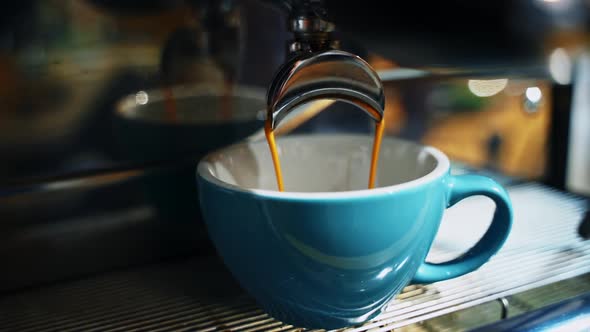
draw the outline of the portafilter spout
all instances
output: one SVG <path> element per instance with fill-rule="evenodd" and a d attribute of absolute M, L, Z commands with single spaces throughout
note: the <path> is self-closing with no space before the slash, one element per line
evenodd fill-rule
<path fill-rule="evenodd" d="M 382 83 L 378 75 L 368 63 L 358 56 L 338 49 L 338 41 L 333 38 L 334 25 L 326 20 L 320 1 L 300 1 L 292 8 L 288 23 L 296 39 L 289 45 L 290 57 L 278 70 L 268 90 L 267 107 L 267 117 L 273 130 L 295 108 L 303 104 L 322 99 L 328 99 L 344 101 L 358 106 L 377 122 L 381 121 L 383 115 L 385 100 Z"/>

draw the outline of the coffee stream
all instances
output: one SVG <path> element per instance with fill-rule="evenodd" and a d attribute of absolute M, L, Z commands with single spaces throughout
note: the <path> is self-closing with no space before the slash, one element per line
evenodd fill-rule
<path fill-rule="evenodd" d="M 279 157 L 275 139 L 274 131 L 273 131 L 271 122 L 268 119 L 265 124 L 265 134 L 270 150 L 274 167 L 275 173 L 276 178 L 279 191 L 284 191 L 284 188 L 282 174 Z"/>
<path fill-rule="evenodd" d="M 232 97 L 233 81 L 229 79 L 225 79 L 223 85 L 223 89 L 221 101 L 221 116 L 224 121 L 230 120 L 232 117 Z"/>
<path fill-rule="evenodd" d="M 265 124 L 265 134 L 269 147 L 274 167 L 277 184 L 279 191 L 284 191 L 284 185 L 279 156 L 274 133 L 271 122 L 269 117 Z M 383 118 L 376 124 L 375 133 L 371 158 L 371 163 L 370 167 L 368 188 L 370 189 L 374 188 L 377 171 L 378 161 L 383 133 L 384 133 L 384 123 Z M 369 113 L 377 114 L 377 110 L 366 104 L 359 104 L 358 105 L 364 108 Z"/>
<path fill-rule="evenodd" d="M 165 106 L 165 114 L 168 120 L 172 121 L 176 121 L 177 119 L 177 110 L 175 101 L 172 89 L 168 87 L 164 87 L 163 91 Z"/>
<path fill-rule="evenodd" d="M 384 122 L 382 118 L 376 125 L 375 134 L 373 143 L 373 147 L 371 159 L 371 163 L 369 177 L 369 181 L 368 188 L 371 189 L 375 187 L 375 181 L 377 173 L 378 160 L 380 153 L 380 148 L 384 131 L 384 127 L 385 120 Z"/>
<path fill-rule="evenodd" d="M 270 119 L 265 122 L 265 134 L 270 150 L 274 167 L 277 184 L 279 191 L 284 191 L 284 185 L 279 156 L 274 133 Z M 368 188 L 374 189 L 381 143 L 384 130 L 384 122 L 382 118 L 376 125 L 375 133 L 372 152 Z M 170 88 L 164 88 L 163 91 L 165 102 L 165 113 L 168 119 L 172 121 L 176 121 L 177 115 L 176 105 L 173 93 Z M 231 112 L 228 98 L 231 85 L 226 82 L 224 89 L 224 95 L 222 98 L 221 112 L 224 119 L 231 117 Z M 354 103 L 369 113 L 374 114 L 379 113 L 372 107 L 364 103 L 356 102 Z"/>

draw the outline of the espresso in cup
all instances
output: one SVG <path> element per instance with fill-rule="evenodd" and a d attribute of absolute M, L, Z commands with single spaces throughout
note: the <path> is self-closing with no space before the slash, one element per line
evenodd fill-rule
<path fill-rule="evenodd" d="M 288 324 L 308 328 L 335 329 L 364 323 L 379 314 L 389 301 L 409 283 L 428 283 L 457 277 L 475 270 L 488 261 L 502 246 L 509 233 L 512 222 L 512 206 L 506 191 L 492 179 L 477 175 L 451 176 L 449 159 L 440 150 L 385 136 L 381 143 L 374 189 L 367 189 L 374 139 L 371 135 L 317 134 L 280 137 L 276 140 L 280 156 L 285 191 L 278 191 L 271 153 L 265 141 L 238 143 L 206 155 L 198 164 L 197 175 L 201 209 L 209 236 L 225 264 L 245 290 L 273 317 Z M 492 223 L 478 243 L 462 256 L 451 261 L 438 264 L 424 262 L 436 235 L 445 209 L 471 195 L 486 195 L 496 203 L 496 210 Z"/>

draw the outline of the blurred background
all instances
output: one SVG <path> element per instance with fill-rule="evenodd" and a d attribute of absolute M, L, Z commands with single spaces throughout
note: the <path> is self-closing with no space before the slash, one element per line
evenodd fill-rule
<path fill-rule="evenodd" d="M 42 178 L 60 177 L 82 172 L 94 172 L 142 165 L 151 159 L 148 154 L 136 161 L 126 152 L 115 128 L 117 103 L 125 97 L 150 90 L 160 93 L 179 85 L 202 85 L 218 89 L 240 86 L 258 89 L 262 99 L 275 71 L 285 58 L 287 42 L 292 38 L 286 27 L 286 15 L 274 1 L 132 1 L 121 4 L 113 1 L 34 1 L 21 1 L 3 15 L 0 38 L 2 75 L 1 79 L 2 117 L 0 124 L 2 160 L 0 182 L 5 187 L 35 182 Z M 391 11 L 375 0 L 345 7 L 327 0 L 326 9 L 336 23 L 344 48 L 366 58 L 380 73 L 387 86 L 388 133 L 435 145 L 459 160 L 478 167 L 494 167 L 508 174 L 543 179 L 547 170 L 548 139 L 555 99 L 554 93 L 572 96 L 571 84 L 587 50 L 588 2 L 572 0 L 546 1 L 498 1 L 479 3 L 455 0 L 432 3 L 417 1 L 398 3 Z M 306 125 L 301 131 L 327 126 L 340 130 L 368 130 L 361 115 L 339 104 L 339 111 L 325 112 Z M 195 114 L 214 112 L 191 105 Z M 154 107 L 165 108 L 163 102 Z"/>
<path fill-rule="evenodd" d="M 287 43 L 293 38 L 288 29 L 285 7 L 294 1 L 232 0 L 23 0 L 10 3 L 0 14 L 0 265 L 0 291 L 8 292 L 169 259 L 211 255 L 213 251 L 199 218 L 193 166 L 204 153 L 260 133 L 265 115 L 266 92 L 275 72 L 287 57 Z M 581 199 L 582 213 L 590 193 L 590 0 L 448 1 L 375 1 L 349 2 L 326 0 L 323 5 L 335 25 L 343 48 L 364 58 L 376 69 L 384 82 L 386 97 L 386 134 L 438 147 L 450 156 L 457 168 L 489 174 L 505 184 L 532 183 Z M 339 131 L 369 133 L 373 122 L 351 105 L 335 103 L 289 133 L 317 133 Z"/>

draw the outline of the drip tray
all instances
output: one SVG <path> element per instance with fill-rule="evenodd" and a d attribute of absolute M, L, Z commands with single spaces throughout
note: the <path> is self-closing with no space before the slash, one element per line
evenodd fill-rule
<path fill-rule="evenodd" d="M 427 285 L 410 285 L 390 303 L 384 312 L 371 322 L 346 331 L 428 331 L 461 330 L 473 328 L 545 306 L 590 290 L 590 241 L 585 241 L 576 234 L 585 206 L 585 200 L 558 192 L 537 184 L 525 184 L 511 187 L 509 191 L 515 207 L 515 221 L 513 231 L 501 252 L 479 270 L 456 279 Z M 303 331 L 301 329 L 283 324 L 269 317 L 243 292 L 220 261 L 214 257 L 194 257 L 152 266 L 141 267 L 4 295 L 0 299 L 0 331 L 264 331 Z M 476 197 L 461 203 L 446 214 L 437 239 L 428 258 L 431 261 L 442 261 L 458 255 L 479 238 L 494 208 L 487 200 Z M 455 229 L 462 229 L 461 236 L 456 235 Z"/>

